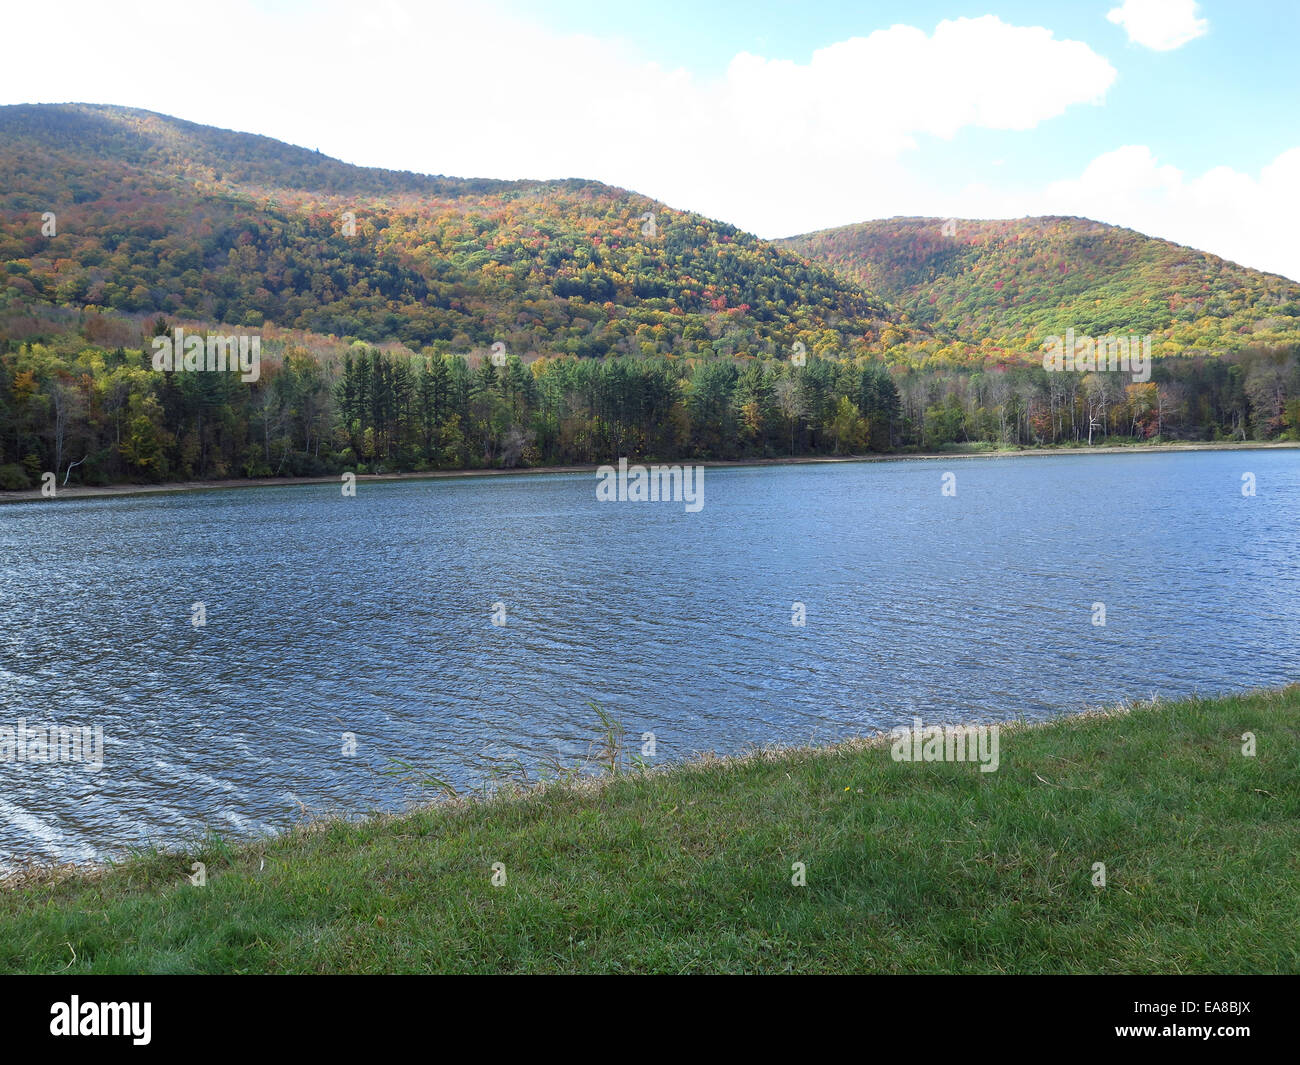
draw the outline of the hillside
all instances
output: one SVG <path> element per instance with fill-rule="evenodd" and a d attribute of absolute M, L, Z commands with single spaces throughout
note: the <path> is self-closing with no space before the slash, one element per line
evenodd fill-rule
<path fill-rule="evenodd" d="M 617 458 L 728 460 L 971 446 L 1047 446 L 1158 440 L 1294 440 L 1300 431 L 1300 295 L 1295 284 L 1140 235 L 1068 219 L 962 224 L 947 238 L 936 219 L 871 223 L 776 244 L 599 182 L 470 180 L 357 167 L 264 137 L 218 130 L 143 111 L 80 104 L 0 107 L 0 491 L 68 485 L 600 463 Z M 1072 326 L 1078 332 L 1157 332 L 1150 381 L 1043 371 L 1039 338 Z M 263 359 L 254 379 L 153 366 L 152 339 L 179 329 L 256 339 Z"/>
<path fill-rule="evenodd" d="M 518 354 L 699 354 L 788 351 L 795 339 L 852 352 L 878 346 L 889 312 L 852 283 L 737 229 L 597 182 L 463 180 L 357 167 L 264 137 L 214 129 L 147 112 L 107 106 L 74 104 L 0 106 L 0 289 L 18 300 L 261 328 L 266 323 L 323 334 L 462 350 L 501 341 Z M 55 214 L 56 235 L 42 234 L 43 213 Z"/>
<path fill-rule="evenodd" d="M 1300 341 L 1300 284 L 1134 231 L 1079 218 L 1051 217 L 993 221 L 904 218 L 867 222 L 793 237 L 779 243 L 826 265 L 897 305 L 907 319 L 950 339 L 1001 344 L 1020 350 L 1035 351 L 1043 338 L 1073 328 L 1078 335 L 1154 335 L 1157 352 L 1164 354 L 1218 352 L 1250 345 Z"/>

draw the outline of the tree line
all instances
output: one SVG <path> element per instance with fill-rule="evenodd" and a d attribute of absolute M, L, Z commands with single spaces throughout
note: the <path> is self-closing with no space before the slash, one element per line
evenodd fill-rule
<path fill-rule="evenodd" d="M 40 342 L 0 340 L 0 489 L 26 489 L 52 471 L 60 484 L 87 484 L 487 468 L 597 463 L 615 460 L 708 460 L 945 450 L 952 447 L 1043 446 L 1167 440 L 1300 439 L 1300 348 L 1251 348 L 1221 357 L 1158 359 L 1147 383 L 1114 373 L 1049 373 L 1036 364 L 898 366 L 871 359 L 807 357 L 802 366 L 788 359 L 546 356 L 527 362 L 498 350 L 462 353 L 388 351 L 357 342 L 337 356 L 286 343 L 264 356 L 258 381 L 244 383 L 233 373 L 155 371 L 147 349 L 101 348 L 73 335 Z"/>

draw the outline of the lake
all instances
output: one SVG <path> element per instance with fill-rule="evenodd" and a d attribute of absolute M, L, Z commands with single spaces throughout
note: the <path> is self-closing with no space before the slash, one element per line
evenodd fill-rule
<path fill-rule="evenodd" d="M 335 485 L 300 485 L 0 506 L 0 727 L 100 726 L 103 764 L 0 761 L 0 863 L 22 857 L 88 861 L 148 843 L 173 844 L 212 829 L 228 837 L 287 827 L 306 811 L 350 814 L 400 807 L 418 793 L 386 772 L 397 759 L 423 766 L 463 788 L 483 784 L 499 759 L 577 761 L 595 739 L 593 700 L 623 722 L 634 750 L 653 732 L 656 764 L 765 744 L 819 742 L 905 724 L 1045 718 L 1112 701 L 1272 686 L 1300 679 L 1300 450 L 1037 456 L 707 469 L 700 511 L 669 502 L 597 502 L 595 473 L 361 482 L 350 499 Z M 1256 495 L 1243 496 L 1243 473 L 1255 475 Z M 943 473 L 955 474 L 955 495 L 943 494 Z"/>

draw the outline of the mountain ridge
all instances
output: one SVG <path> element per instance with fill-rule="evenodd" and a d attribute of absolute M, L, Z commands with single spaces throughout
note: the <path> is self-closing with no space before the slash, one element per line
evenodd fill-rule
<path fill-rule="evenodd" d="M 581 179 L 540 182 L 449 178 L 362 168 L 258 135 L 217 130 L 149 112 L 93 105 L 17 105 L 0 111 L 0 285 L 45 302 L 217 320 L 256 327 L 264 322 L 375 341 L 399 339 L 413 346 L 506 343 L 514 350 L 537 353 L 714 355 L 753 351 L 788 353 L 795 341 L 863 353 L 878 347 L 895 316 L 882 302 L 828 270 L 723 222 L 668 207 L 636 193 Z M 32 225 L 38 211 L 65 215 L 56 235 L 44 238 Z"/>
<path fill-rule="evenodd" d="M 142 109 L 79 103 L 0 106 L 0 290 L 43 304 L 286 328 L 449 351 L 502 342 L 526 355 L 785 356 L 795 349 L 914 362 L 936 357 L 962 361 L 1031 357 L 1048 334 L 1153 334 L 1158 355 L 1215 353 L 1245 346 L 1300 342 L 1300 284 L 1134 230 L 1072 215 L 989 220 L 894 216 L 765 242 L 732 226 L 596 180 L 462 178 L 360 166 L 260 134 L 225 130 Z M 43 239 L 32 221 L 53 209 L 60 235 Z"/>
<path fill-rule="evenodd" d="M 1161 334 L 1166 353 L 1212 351 L 1262 342 L 1300 341 L 1300 285 L 1286 277 L 1246 267 L 1198 249 L 1079 216 L 1028 216 L 1016 219 L 980 220 L 901 216 L 816 231 L 779 241 L 785 246 L 824 263 L 894 304 L 912 325 L 934 330 L 940 337 L 1012 343 L 1031 351 L 1047 336 L 1073 329 L 1080 334 Z"/>

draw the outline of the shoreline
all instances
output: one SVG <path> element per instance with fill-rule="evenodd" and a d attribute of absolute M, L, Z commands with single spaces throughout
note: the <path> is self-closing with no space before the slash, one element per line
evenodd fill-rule
<path fill-rule="evenodd" d="M 775 747 L 641 771 L 625 760 L 610 774 L 574 781 L 519 781 L 482 800 L 468 794 L 358 820 L 314 819 L 266 839 L 229 840 L 213 833 L 175 850 L 144 851 L 100 869 L 32 867 L 0 888 L 0 973 L 95 973 L 656 972 L 987 973 L 1296 972 L 1299 923 L 1292 903 L 1300 885 L 1292 742 L 1270 743 L 1243 758 L 1242 732 L 1287 738 L 1300 722 L 1300 684 L 1236 694 L 1114 704 L 1046 722 L 999 722 L 1002 758 L 992 773 L 959 758 L 899 758 L 884 733 L 815 746 Z M 975 926 L 951 917 L 986 914 Z"/>
<path fill-rule="evenodd" d="M 474 788 L 409 802 L 403 809 L 377 810 L 358 816 L 307 810 L 303 821 L 270 832 L 232 838 L 228 841 L 239 850 L 257 849 L 277 841 L 292 841 L 335 824 L 387 826 L 422 813 L 470 808 L 493 809 L 550 794 L 596 797 L 624 778 L 663 779 L 697 771 L 723 772 L 753 764 L 840 757 L 878 750 L 892 745 L 896 729 L 877 729 L 822 742 L 777 742 L 750 746 L 736 753 L 720 754 L 712 750 L 697 750 L 687 757 L 634 771 L 620 763 L 619 771 L 611 772 L 601 763 L 586 759 L 569 779 L 507 781 L 486 795 Z M 1250 698 L 1287 697 L 1300 691 L 1300 682 L 1283 686 L 1175 697 L 1158 695 L 1093 704 L 1039 718 L 1018 717 L 996 720 L 965 720 L 945 723 L 945 727 L 968 729 L 992 728 L 1007 737 L 1188 704 Z M 175 843 L 150 850 L 124 846 L 81 861 L 12 855 L 0 862 L 0 892 L 34 883 L 52 884 L 74 877 L 96 879 L 144 855 L 178 857 L 189 854 L 195 843 Z"/>
<path fill-rule="evenodd" d="M 840 757 L 887 748 L 893 741 L 893 730 L 878 729 L 824 742 L 769 743 L 750 747 L 732 755 L 700 750 L 685 758 L 633 772 L 625 766 L 613 774 L 596 762 L 583 762 L 577 775 L 567 780 L 510 781 L 485 796 L 473 788 L 412 802 L 403 809 L 372 811 L 359 817 L 309 811 L 304 820 L 277 831 L 229 840 L 238 849 L 256 849 L 272 842 L 292 840 L 338 823 L 352 825 L 390 825 L 417 814 L 474 807 L 492 809 L 550 794 L 596 797 L 624 778 L 661 779 L 695 771 L 725 771 L 757 763 Z M 127 847 L 85 860 L 44 859 L 36 856 L 10 856 L 0 867 L 0 892 L 33 884 L 51 884 L 75 877 L 97 879 L 144 853 L 180 857 L 188 854 L 193 844 L 172 844 L 150 851 Z M 950 722 L 950 726 L 968 729 L 992 727 L 1009 736 L 1071 722 L 1113 718 L 1193 699 L 1274 694 L 1288 689 L 1259 689 L 1248 692 L 1171 699 L 1159 696 L 1086 706 L 1044 718 Z"/>
<path fill-rule="evenodd" d="M 1100 445 L 1089 447 L 1051 447 L 962 452 L 894 453 L 838 456 L 809 456 L 696 461 L 676 460 L 641 461 L 643 465 L 692 465 L 710 468 L 729 468 L 925 460 L 992 459 L 1061 455 L 1147 454 L 1195 451 L 1238 451 L 1300 449 L 1300 442 L 1203 442 L 1149 445 Z M 183 481 L 154 484 L 119 483 L 102 486 L 59 487 L 53 500 L 126 497 L 245 488 L 338 484 L 342 474 L 311 477 L 235 478 L 204 481 Z M 598 463 L 576 465 L 428 471 L 357 475 L 357 483 L 527 475 L 595 473 Z M 0 491 L 0 504 L 48 501 L 37 488 L 17 491 Z"/>

